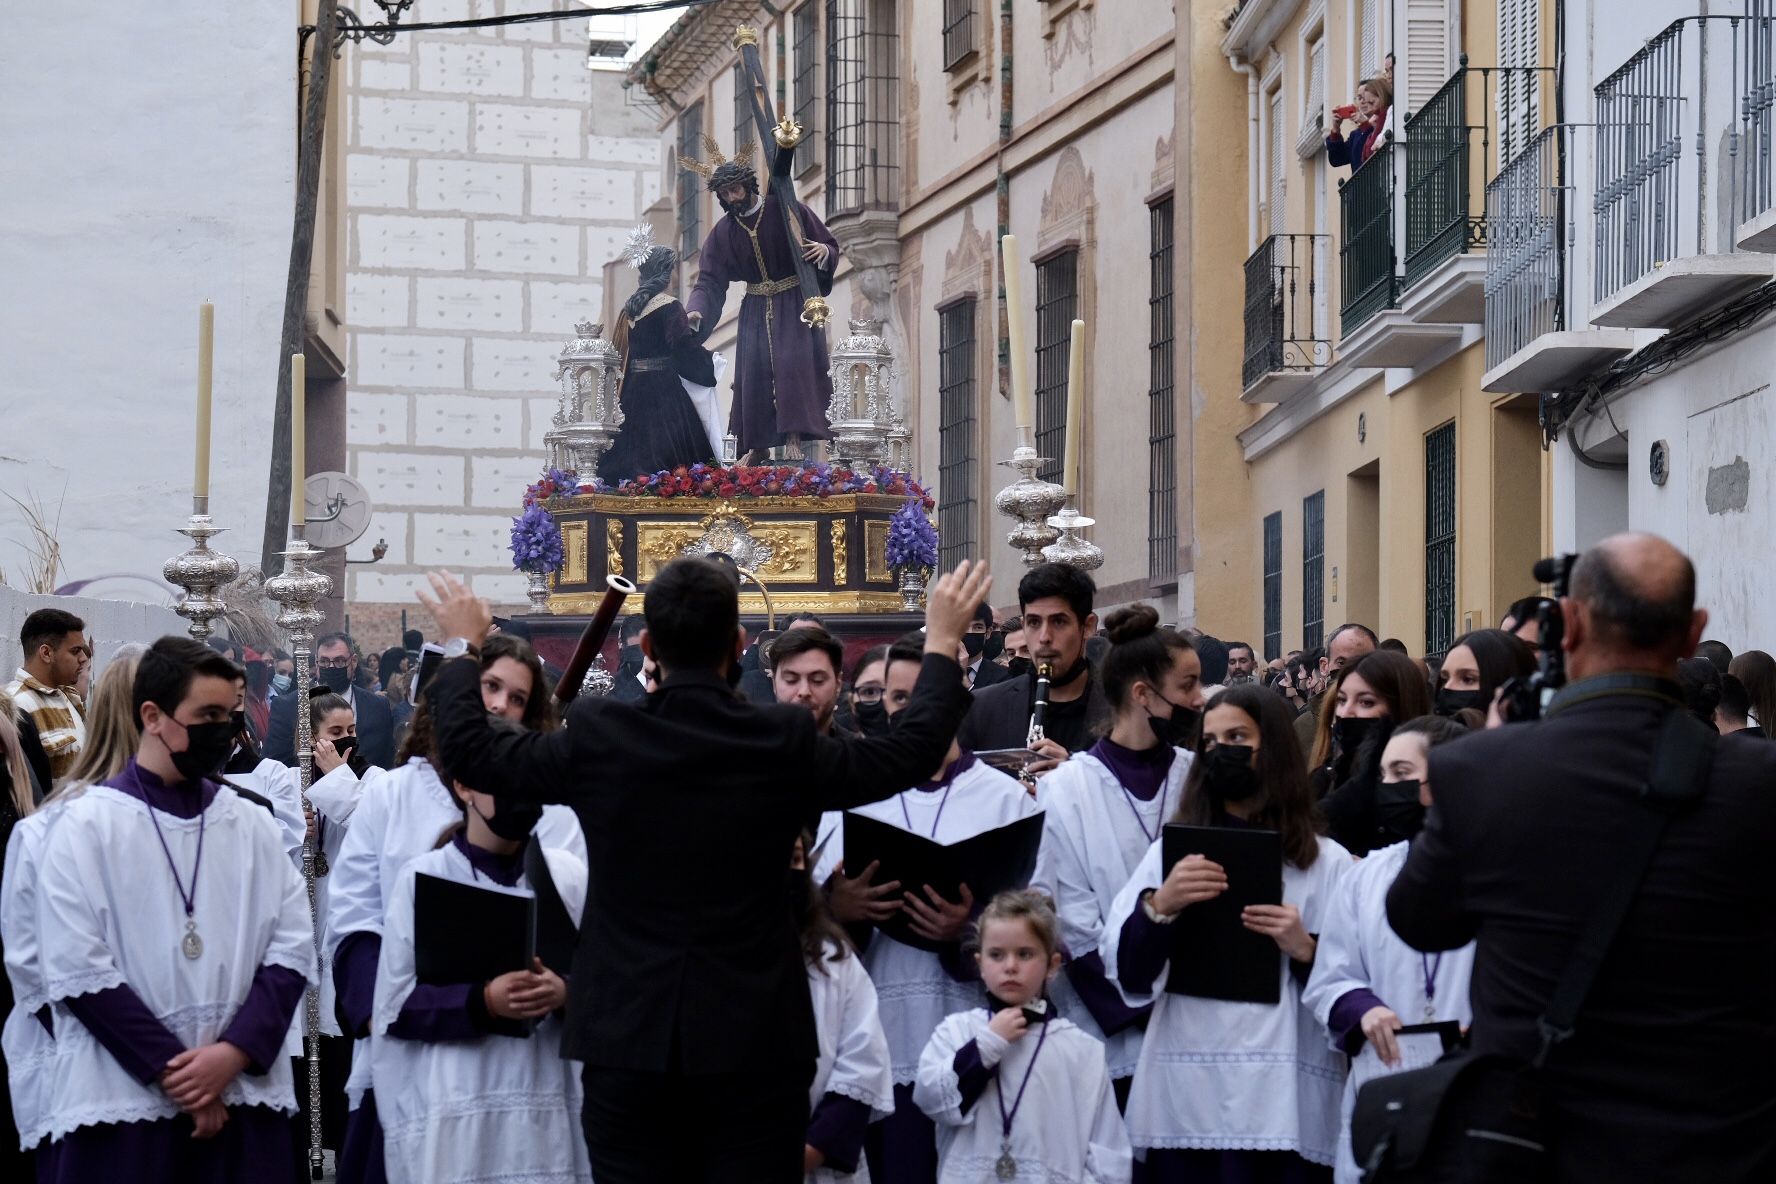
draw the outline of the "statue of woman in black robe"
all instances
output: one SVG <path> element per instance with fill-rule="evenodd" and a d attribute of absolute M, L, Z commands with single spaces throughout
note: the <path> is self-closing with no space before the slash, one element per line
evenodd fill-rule
<path fill-rule="evenodd" d="M 716 452 L 684 384 L 714 388 L 716 381 L 712 354 L 700 345 L 682 304 L 665 291 L 677 262 L 676 252 L 667 247 L 653 247 L 640 267 L 640 285 L 621 310 L 612 340 L 625 359 L 619 399 L 624 421 L 614 442 L 598 466 L 597 476 L 608 484 L 713 459 Z"/>

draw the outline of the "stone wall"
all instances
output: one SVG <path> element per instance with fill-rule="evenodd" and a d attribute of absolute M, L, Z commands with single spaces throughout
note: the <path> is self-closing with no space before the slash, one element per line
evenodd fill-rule
<path fill-rule="evenodd" d="M 618 74 L 587 70 L 585 20 L 418 34 L 347 52 L 350 371 L 348 442 L 350 471 L 368 487 L 377 512 L 349 558 L 366 560 L 378 538 L 390 545 L 381 563 L 348 568 L 347 606 L 357 633 L 408 606 L 424 569 L 442 566 L 463 574 L 496 604 L 523 604 L 523 578 L 511 570 L 507 534 L 525 485 L 542 472 L 544 433 L 555 408 L 554 359 L 579 318 L 600 319 L 603 268 L 660 190 L 661 149 L 652 112 L 626 105 Z M 426 21 L 493 15 L 493 0 L 427 0 Z"/>

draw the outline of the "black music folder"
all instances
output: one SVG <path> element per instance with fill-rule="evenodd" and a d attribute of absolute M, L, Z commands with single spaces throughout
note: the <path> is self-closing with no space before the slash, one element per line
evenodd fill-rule
<path fill-rule="evenodd" d="M 996 893 L 1027 886 L 1034 873 L 1045 820 L 1041 812 L 948 846 L 874 818 L 846 812 L 844 826 L 844 868 L 853 876 L 873 861 L 881 861 L 873 881 L 878 884 L 899 880 L 903 891 L 920 893 L 927 884 L 952 903 L 960 899 L 960 884 L 968 884 L 978 912 Z M 910 930 L 910 917 L 902 911 L 877 926 L 883 933 L 909 945 L 934 952 L 940 947 Z"/>
<path fill-rule="evenodd" d="M 418 872 L 414 889 L 416 970 L 418 982 L 431 985 L 480 984 L 506 973 L 530 968 L 536 948 L 537 901 L 530 893 L 464 883 Z M 534 1024 L 492 1016 L 493 1031 L 501 1035 L 528 1036 Z"/>
<path fill-rule="evenodd" d="M 569 976 L 578 939 L 578 931 L 554 881 L 541 842 L 533 841 L 527 844 L 523 860 L 526 880 L 536 894 L 536 927 L 535 952 L 547 968 L 565 979 Z"/>
<path fill-rule="evenodd" d="M 1272 1004 L 1280 1002 L 1282 952 L 1272 938 L 1245 928 L 1241 921 L 1242 910 L 1249 905 L 1282 904 L 1282 846 L 1280 832 L 1273 830 L 1165 825 L 1162 840 L 1162 865 L 1167 875 L 1178 861 L 1191 854 L 1203 855 L 1224 867 L 1229 888 L 1217 898 L 1187 906 L 1170 926 L 1173 945 L 1166 990 L 1172 993 L 1232 1001 Z"/>

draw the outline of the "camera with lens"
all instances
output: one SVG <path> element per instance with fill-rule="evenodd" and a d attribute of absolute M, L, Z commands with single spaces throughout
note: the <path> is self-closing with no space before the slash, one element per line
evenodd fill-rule
<path fill-rule="evenodd" d="M 1521 722 L 1539 719 L 1546 705 L 1567 680 L 1563 648 L 1564 620 L 1559 602 L 1568 595 L 1572 568 L 1578 557 L 1573 553 L 1539 560 L 1534 566 L 1533 577 L 1538 583 L 1550 586 L 1552 599 L 1539 605 L 1537 616 L 1539 626 L 1537 647 L 1538 669 L 1530 676 L 1510 678 L 1501 688 L 1499 701 L 1501 712 L 1507 722 Z"/>

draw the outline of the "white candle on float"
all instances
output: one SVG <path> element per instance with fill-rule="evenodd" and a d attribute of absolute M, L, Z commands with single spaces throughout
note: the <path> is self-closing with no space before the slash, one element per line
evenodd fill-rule
<path fill-rule="evenodd" d="M 305 526 L 305 409 L 306 369 L 305 354 L 298 353 L 291 355 L 291 506 L 290 521 L 293 526 Z"/>
<path fill-rule="evenodd" d="M 200 303 L 194 473 L 192 490 L 194 498 L 207 499 L 209 490 L 212 399 L 214 305 L 208 302 Z"/>
<path fill-rule="evenodd" d="M 1074 498 L 1075 507 L 1081 507 L 1083 494 L 1080 484 L 1080 471 L 1083 422 L 1084 382 L 1084 320 L 1074 319 L 1071 323 L 1064 451 L 1063 486 Z"/>
<path fill-rule="evenodd" d="M 1027 382 L 1027 365 L 1026 342 L 1022 316 L 1021 255 L 1015 235 L 1007 234 L 1001 238 L 1003 279 L 1006 304 L 1010 382 L 1016 422 L 1020 428 L 1034 428 L 1033 390 Z"/>

